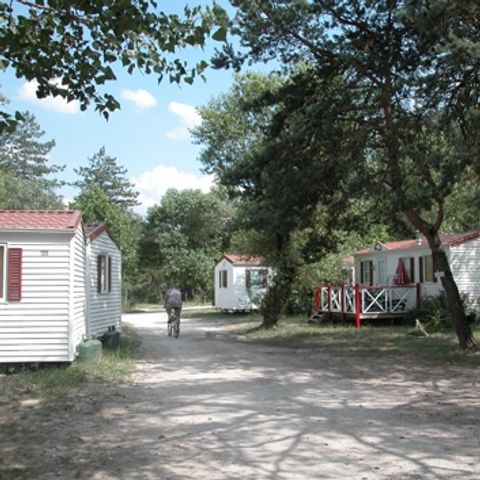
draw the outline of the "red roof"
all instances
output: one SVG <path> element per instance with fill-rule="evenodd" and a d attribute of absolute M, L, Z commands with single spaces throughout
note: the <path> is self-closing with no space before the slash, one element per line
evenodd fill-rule
<path fill-rule="evenodd" d="M 22 229 L 35 230 L 76 230 L 82 219 L 82 215 L 80 211 L 45 211 L 23 210 L 0 210 L 0 229 L 7 229 L 18 230 Z"/>
<path fill-rule="evenodd" d="M 92 240 L 99 236 L 103 231 L 107 230 L 107 226 L 104 224 L 85 224 L 84 226 L 84 230 L 87 238 L 91 240 Z"/>
<path fill-rule="evenodd" d="M 225 259 L 234 265 L 262 265 L 263 261 L 262 257 L 256 256 L 243 255 L 229 254 L 224 254 L 221 258 L 217 263 L 218 263 L 223 259 Z"/>
<path fill-rule="evenodd" d="M 480 231 L 474 231 L 465 233 L 444 235 L 440 236 L 442 244 L 450 246 L 455 246 L 460 245 L 468 241 L 480 238 Z M 409 249 L 416 246 L 423 247 L 428 247 L 428 243 L 425 237 L 421 237 L 418 244 L 416 239 L 412 239 L 399 241 L 381 243 L 382 246 L 389 250 Z M 367 248 L 355 253 L 360 254 L 369 253 L 372 248 Z"/>
<path fill-rule="evenodd" d="M 110 230 L 107 225 L 102 223 L 103 224 L 85 224 L 84 229 L 86 237 L 91 241 L 92 241 L 105 231 L 120 250 L 120 245 L 113 236 Z"/>

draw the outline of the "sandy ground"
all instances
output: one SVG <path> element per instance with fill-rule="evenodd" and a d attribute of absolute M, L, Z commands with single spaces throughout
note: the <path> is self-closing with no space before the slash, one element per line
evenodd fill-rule
<path fill-rule="evenodd" d="M 480 480 L 480 406 L 477 371 L 451 367 L 443 368 L 406 365 L 393 358 L 389 360 L 333 357 L 318 351 L 286 349 L 240 342 L 223 335 L 218 326 L 194 320 L 183 320 L 181 337 L 177 339 L 167 337 L 164 313 L 125 315 L 124 320 L 134 325 L 141 336 L 145 353 L 130 384 L 82 391 L 64 410 L 59 411 L 27 404 L 11 431 L 0 433 L 0 479 L 169 479 L 250 480 L 351 479 L 360 480 L 412 479 Z"/>

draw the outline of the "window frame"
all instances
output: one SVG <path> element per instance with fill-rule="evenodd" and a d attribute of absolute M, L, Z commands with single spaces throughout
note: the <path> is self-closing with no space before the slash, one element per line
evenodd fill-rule
<path fill-rule="evenodd" d="M 228 274 L 226 269 L 220 269 L 219 272 L 219 289 L 228 288 Z"/>
<path fill-rule="evenodd" d="M 373 275 L 374 275 L 373 270 L 373 260 L 369 259 L 367 260 L 361 260 L 360 263 L 360 284 L 369 285 L 369 286 L 373 285 L 373 280 L 374 282 Z M 368 282 L 364 280 L 367 280 L 366 276 L 366 272 L 368 272 Z M 369 266 L 366 270 L 365 266 L 367 265 Z"/>
<path fill-rule="evenodd" d="M 422 255 L 419 259 L 419 270 L 420 276 L 419 283 L 436 283 L 439 281 L 435 275 L 435 271 L 433 261 L 433 255 Z M 428 268 L 428 273 L 427 271 Z M 431 268 L 431 273 L 430 271 Z"/>
<path fill-rule="evenodd" d="M 406 270 L 409 279 L 409 283 L 413 284 L 414 283 L 416 282 L 415 267 L 415 257 L 411 256 L 407 256 L 405 257 L 400 257 Z"/>
<path fill-rule="evenodd" d="M 247 268 L 245 273 L 246 279 L 246 288 L 249 289 L 253 288 L 254 289 L 262 289 L 267 288 L 268 284 L 268 268 Z"/>
<path fill-rule="evenodd" d="M 101 253 L 97 255 L 97 293 L 101 295 L 105 295 L 111 293 L 112 289 L 112 256 L 105 253 Z"/>

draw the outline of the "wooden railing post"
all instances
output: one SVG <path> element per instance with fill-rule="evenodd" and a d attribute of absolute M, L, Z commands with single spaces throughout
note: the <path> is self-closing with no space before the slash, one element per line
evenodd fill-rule
<path fill-rule="evenodd" d="M 420 308 L 421 304 L 421 285 L 420 283 L 416 283 L 416 306 L 417 310 Z"/>
<path fill-rule="evenodd" d="M 316 286 L 315 291 L 315 308 L 317 312 L 320 310 L 320 290 L 319 292 L 320 287 L 318 286 Z"/>
<path fill-rule="evenodd" d="M 327 288 L 327 299 L 328 309 L 329 319 L 331 315 L 331 294 L 332 284 L 330 283 L 328 283 Z"/>
<path fill-rule="evenodd" d="M 340 300 L 341 316 L 342 322 L 345 318 L 345 285 L 343 284 L 341 284 L 340 291 Z"/>
<path fill-rule="evenodd" d="M 355 284 L 355 325 L 357 329 L 361 329 L 361 291 L 360 286 L 359 284 Z"/>

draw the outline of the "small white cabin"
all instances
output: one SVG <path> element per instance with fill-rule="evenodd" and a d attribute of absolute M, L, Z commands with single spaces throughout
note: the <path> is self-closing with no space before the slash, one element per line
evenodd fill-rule
<path fill-rule="evenodd" d="M 85 282 L 86 248 L 81 212 L 77 211 L 0 211 L 0 362 L 6 363 L 41 362 L 71 362 L 75 357 L 77 348 L 86 334 L 86 305 Z"/>
<path fill-rule="evenodd" d="M 108 331 L 121 331 L 121 316 L 122 312 L 121 297 L 121 251 L 117 242 L 105 224 L 86 224 L 85 229 L 87 241 L 87 257 L 88 261 L 86 270 L 88 279 L 87 286 L 87 334 L 88 338 L 101 336 Z"/>
<path fill-rule="evenodd" d="M 72 362 L 77 355 L 79 343 L 88 338 L 97 337 L 112 329 L 120 330 L 121 300 L 120 288 L 121 262 L 120 250 L 105 227 L 96 225 L 84 229 L 81 211 L 0 211 L 0 363 L 57 362 Z"/>
<path fill-rule="evenodd" d="M 431 251 L 425 238 L 414 239 L 385 243 L 377 242 L 371 248 L 365 249 L 354 254 L 354 282 L 363 285 L 379 285 L 420 284 L 421 297 L 438 296 L 443 289 L 440 279 L 443 273 L 434 271 Z M 467 295 L 480 308 L 480 231 L 441 236 L 441 240 L 445 248 L 453 275 L 460 292 Z M 407 275 L 403 278 L 399 278 L 400 267 Z"/>
<path fill-rule="evenodd" d="M 269 279 L 270 269 L 262 265 L 262 260 L 260 257 L 225 254 L 215 263 L 215 293 L 214 306 L 219 309 L 231 311 L 248 311 L 258 308 L 258 303 L 266 291 Z"/>

